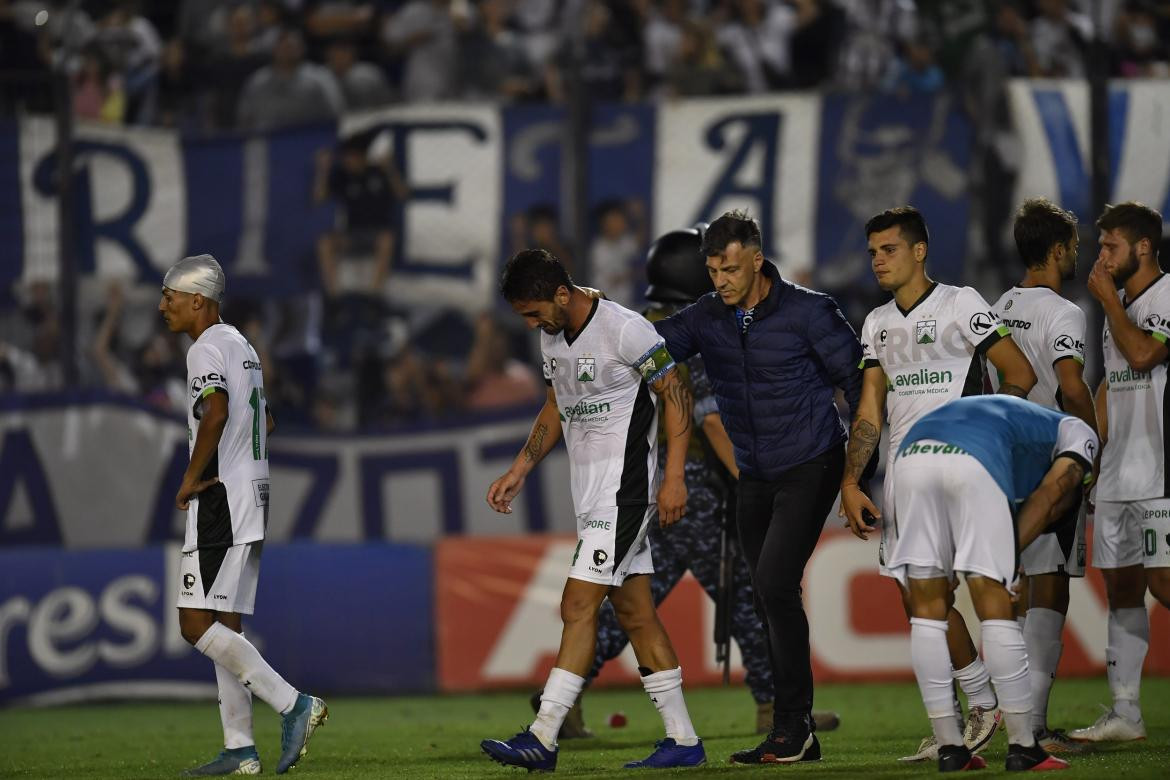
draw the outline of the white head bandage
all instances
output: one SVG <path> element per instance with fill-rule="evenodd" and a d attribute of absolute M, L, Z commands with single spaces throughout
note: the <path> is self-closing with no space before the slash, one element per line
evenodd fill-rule
<path fill-rule="evenodd" d="M 217 302 L 222 302 L 225 286 L 225 276 L 219 263 L 208 253 L 182 259 L 168 270 L 164 277 L 163 286 L 172 290 L 193 294 L 197 293 Z"/>

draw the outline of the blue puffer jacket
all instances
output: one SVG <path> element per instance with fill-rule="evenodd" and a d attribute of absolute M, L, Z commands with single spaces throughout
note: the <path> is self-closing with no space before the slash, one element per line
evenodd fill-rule
<path fill-rule="evenodd" d="M 845 441 L 845 430 L 834 402 L 834 387 L 842 388 L 852 416 L 860 398 L 862 349 L 856 334 L 831 297 L 783 280 L 772 264 L 765 261 L 763 272 L 773 282 L 768 297 L 757 305 L 747 334 L 741 334 L 734 307 L 725 304 L 713 292 L 672 316 L 654 323 L 676 362 L 700 353 L 713 389 L 723 423 L 734 446 L 736 463 L 743 474 L 767 481 Z"/>

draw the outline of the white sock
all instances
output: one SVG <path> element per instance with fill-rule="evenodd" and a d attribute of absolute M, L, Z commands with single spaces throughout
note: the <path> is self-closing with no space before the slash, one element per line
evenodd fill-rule
<path fill-rule="evenodd" d="M 1110 609 L 1108 623 L 1107 675 L 1114 701 L 1113 710 L 1124 717 L 1136 722 L 1141 720 L 1140 698 L 1141 673 L 1149 643 L 1149 615 L 1144 607 Z"/>
<path fill-rule="evenodd" d="M 1032 691 L 1032 730 L 1039 731 L 1048 729 L 1046 717 L 1050 693 L 1063 649 L 1062 632 L 1066 616 L 1055 610 L 1035 607 L 1028 610 L 1023 632 L 1028 658 L 1030 683 Z"/>
<path fill-rule="evenodd" d="M 678 745 L 692 746 L 698 744 L 698 738 L 691 721 L 682 692 L 682 675 L 681 666 L 676 668 L 650 674 L 642 677 L 642 682 L 645 690 L 658 710 L 663 720 L 666 737 L 674 739 Z"/>
<path fill-rule="evenodd" d="M 954 712 L 950 657 L 946 641 L 947 622 L 914 617 L 911 621 L 911 660 L 924 705 L 939 745 L 960 745 L 964 743 Z"/>
<path fill-rule="evenodd" d="M 219 707 L 224 736 L 224 748 L 231 749 L 253 746 L 255 742 L 252 729 L 252 698 L 251 691 L 241 683 L 237 677 L 217 662 L 214 666 L 216 673 Z"/>
<path fill-rule="evenodd" d="M 559 732 L 565 718 L 579 696 L 585 684 L 585 678 L 555 666 L 550 672 L 541 697 L 541 705 L 535 721 L 529 729 L 547 749 L 555 749 Z"/>
<path fill-rule="evenodd" d="M 979 707 L 985 710 L 990 710 L 996 708 L 997 700 L 991 686 L 991 678 L 983 661 L 977 656 L 973 662 L 963 669 L 952 671 L 953 678 L 958 681 L 961 689 L 966 696 L 968 708 Z"/>
<path fill-rule="evenodd" d="M 255 695 L 282 714 L 288 713 L 296 703 L 298 692 L 278 675 L 265 661 L 256 648 L 242 636 L 216 621 L 195 644 L 196 649 L 232 674 Z"/>
<path fill-rule="evenodd" d="M 1028 674 L 1028 659 L 1022 632 L 1017 620 L 982 620 L 982 638 L 986 664 L 992 678 L 1007 730 L 1010 743 L 1027 747 L 1035 744 L 1031 723 L 1031 691 Z"/>

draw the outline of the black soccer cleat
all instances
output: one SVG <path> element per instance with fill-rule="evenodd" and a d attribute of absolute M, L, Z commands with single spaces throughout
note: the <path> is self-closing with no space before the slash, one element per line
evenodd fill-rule
<path fill-rule="evenodd" d="M 802 733 L 773 732 L 755 748 L 735 752 L 730 758 L 732 764 L 788 764 L 821 760 L 821 750 L 819 742 L 815 734 L 806 730 Z"/>
<path fill-rule="evenodd" d="M 1008 751 L 1005 763 L 1005 769 L 1009 771 L 1053 771 L 1071 768 L 1068 762 L 1049 754 L 1037 744 L 1025 747 L 1014 743 L 1009 745 Z"/>
<path fill-rule="evenodd" d="M 986 762 L 982 757 L 973 754 L 966 745 L 941 745 L 938 750 L 938 767 L 940 772 L 949 772 L 966 771 L 982 769 L 986 767 Z"/>

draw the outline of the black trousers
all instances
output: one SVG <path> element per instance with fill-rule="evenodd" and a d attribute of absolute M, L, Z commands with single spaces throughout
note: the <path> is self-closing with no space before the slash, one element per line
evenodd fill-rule
<path fill-rule="evenodd" d="M 775 691 L 774 720 L 777 728 L 799 724 L 812 711 L 813 691 L 808 622 L 802 605 L 801 582 L 805 566 L 810 558 L 838 492 L 844 466 L 845 447 L 840 444 L 771 480 L 761 480 L 743 476 L 738 483 L 737 523 L 739 535 L 769 639 Z"/>

